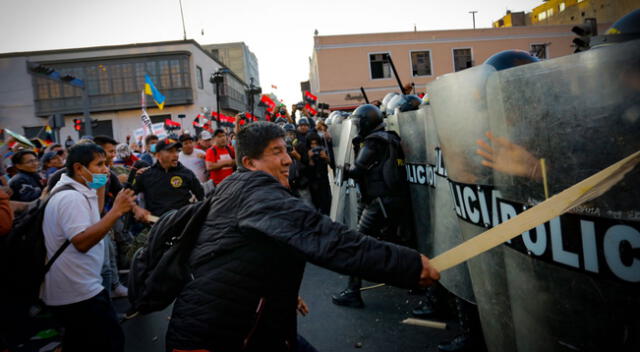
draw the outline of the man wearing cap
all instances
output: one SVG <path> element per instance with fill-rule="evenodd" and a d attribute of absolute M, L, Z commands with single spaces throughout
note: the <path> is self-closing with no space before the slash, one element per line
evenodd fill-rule
<path fill-rule="evenodd" d="M 64 166 L 64 163 L 62 157 L 65 151 L 59 150 L 55 152 L 51 151 L 47 152 L 43 155 L 42 160 L 42 175 L 45 179 L 49 179 L 49 177 Z"/>
<path fill-rule="evenodd" d="M 178 138 L 182 145 L 182 150 L 179 154 L 179 162 L 192 171 L 201 183 L 207 182 L 208 176 L 205 167 L 205 158 L 206 152 L 202 150 L 195 148 L 193 136 L 185 133 Z"/>
<path fill-rule="evenodd" d="M 224 179 L 232 174 L 236 165 L 235 160 L 235 153 L 234 148 L 228 145 L 225 131 L 222 129 L 217 129 L 214 133 L 214 145 L 206 151 L 206 168 L 210 173 L 210 177 L 216 185 L 220 184 Z"/>
<path fill-rule="evenodd" d="M 134 185 L 134 190 L 138 193 L 143 193 L 145 201 L 146 209 L 156 216 L 160 216 L 170 210 L 179 208 L 190 203 L 191 198 L 195 196 L 198 200 L 202 200 L 204 195 L 203 189 L 198 179 L 194 173 L 179 162 L 179 149 L 183 146 L 180 142 L 167 138 L 159 141 L 155 146 L 157 162 L 145 172 L 137 176 Z"/>
<path fill-rule="evenodd" d="M 196 146 L 197 149 L 201 150 L 206 152 L 212 145 L 212 136 L 210 132 L 205 130 L 201 132 L 198 140 Z"/>

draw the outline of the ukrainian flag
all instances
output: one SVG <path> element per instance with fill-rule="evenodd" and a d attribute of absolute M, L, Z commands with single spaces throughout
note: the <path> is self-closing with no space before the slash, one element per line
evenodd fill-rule
<path fill-rule="evenodd" d="M 145 75 L 145 94 L 148 95 L 152 96 L 159 109 L 163 109 L 165 101 L 165 96 L 160 93 L 156 88 L 148 75 Z"/>

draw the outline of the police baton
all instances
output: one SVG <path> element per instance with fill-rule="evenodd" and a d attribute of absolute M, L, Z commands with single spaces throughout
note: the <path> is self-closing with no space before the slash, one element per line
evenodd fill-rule
<path fill-rule="evenodd" d="M 366 104 L 369 104 L 370 103 L 367 95 L 363 87 L 361 85 L 360 89 Z"/>
<path fill-rule="evenodd" d="M 390 54 L 386 54 L 386 56 L 387 60 L 391 67 L 400 89 L 401 94 L 404 94 L 403 86 L 396 69 Z"/>

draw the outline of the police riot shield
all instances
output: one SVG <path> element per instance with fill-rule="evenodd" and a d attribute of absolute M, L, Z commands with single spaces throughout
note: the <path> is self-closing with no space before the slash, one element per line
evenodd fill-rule
<path fill-rule="evenodd" d="M 418 249 L 429 257 L 433 257 L 463 242 L 458 222 L 455 213 L 451 211 L 453 204 L 443 160 L 435 128 L 431 106 L 425 105 L 418 110 L 400 113 L 390 118 L 388 127 L 398 126 L 398 131 L 402 139 L 402 145 L 405 156 L 405 163 L 410 190 L 417 239 Z M 445 288 L 458 297 L 473 303 L 475 302 L 467 266 L 465 263 L 442 273 L 440 282 Z"/>
<path fill-rule="evenodd" d="M 341 142 L 341 136 L 343 124 L 341 123 L 336 123 L 334 119 L 334 122 L 330 125 L 328 125 L 328 131 L 331 136 L 332 140 L 333 150 L 334 156 L 338 157 L 337 156 L 339 151 L 339 147 Z"/>
<path fill-rule="evenodd" d="M 492 207 L 492 200 L 498 195 L 492 188 L 492 171 L 483 165 L 481 156 L 476 153 L 476 141 L 482 138 L 489 129 L 489 123 L 486 98 L 486 83 L 488 78 L 497 71 L 492 67 L 482 65 L 456 73 L 445 75 L 432 82 L 428 86 L 436 129 L 453 199 L 452 211 L 456 213 L 463 239 L 467 240 L 484 231 L 497 221 L 495 208 Z M 489 351 L 516 351 L 516 345 L 505 266 L 503 246 L 499 246 L 467 262 L 485 339 Z"/>
<path fill-rule="evenodd" d="M 640 149 L 640 39 L 498 72 L 489 79 L 487 87 L 491 133 L 485 140 L 486 158 L 494 173 L 494 185 L 501 195 L 498 200 L 499 218 L 505 220 L 593 174 Z M 640 172 L 638 168 L 605 195 L 524 233 L 505 246 L 505 263 L 518 351 L 640 351 L 640 257 L 637 252 L 640 247 Z"/>
<path fill-rule="evenodd" d="M 356 130 L 353 119 L 350 118 L 343 121 L 341 125 L 339 142 L 336 144 L 337 152 L 335 155 L 336 167 L 335 177 L 331 186 L 332 194 L 332 202 L 330 212 L 330 217 L 335 221 L 343 223 L 353 229 L 357 229 L 358 215 L 358 189 L 353 179 L 342 179 L 346 168 L 353 164 L 355 157 L 353 147 L 352 140 L 356 135 Z"/>

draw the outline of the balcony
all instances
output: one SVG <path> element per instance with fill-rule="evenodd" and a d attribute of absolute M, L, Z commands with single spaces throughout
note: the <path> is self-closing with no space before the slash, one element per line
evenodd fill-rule
<path fill-rule="evenodd" d="M 113 94 L 93 95 L 89 95 L 89 111 L 93 112 L 114 111 L 118 110 L 139 109 L 141 102 L 141 96 L 140 92 L 130 93 Z M 83 113 L 83 100 L 81 96 L 74 96 L 49 99 L 39 99 L 35 100 L 36 115 L 41 116 L 48 116 L 55 113 L 70 114 L 79 114 Z M 173 88 L 175 89 L 163 90 L 162 94 L 166 97 L 165 106 L 193 104 L 193 92 L 191 88 Z M 155 106 L 152 97 L 147 96 L 147 106 L 151 107 Z"/>

